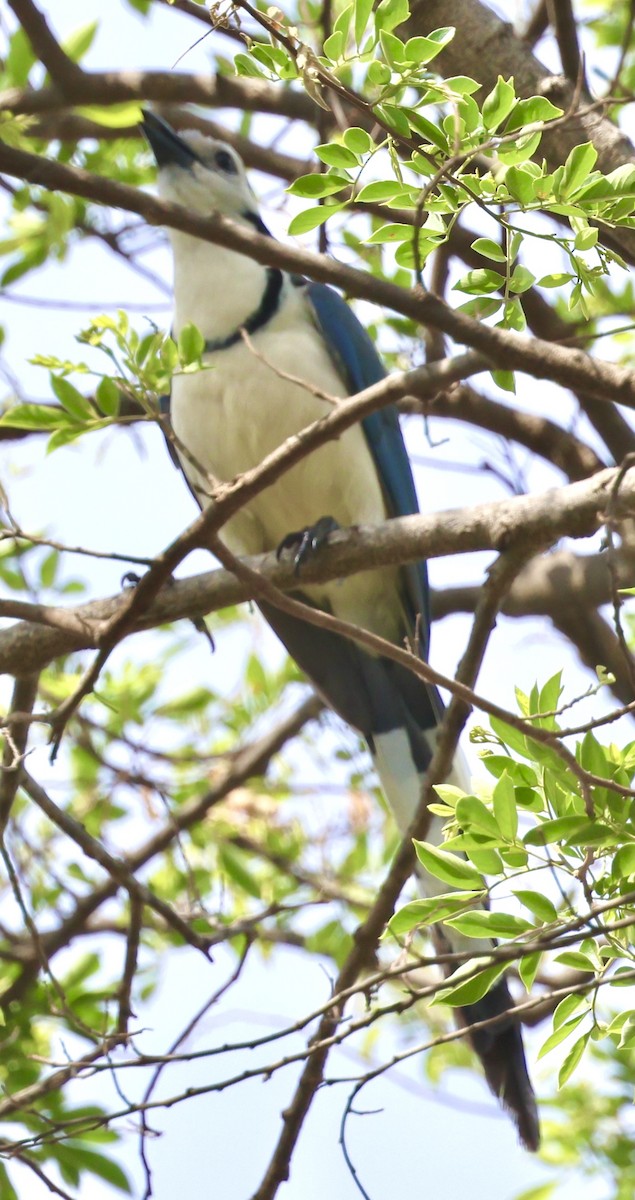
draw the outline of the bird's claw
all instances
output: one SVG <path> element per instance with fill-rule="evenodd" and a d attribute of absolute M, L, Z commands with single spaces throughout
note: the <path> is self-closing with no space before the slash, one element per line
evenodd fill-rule
<path fill-rule="evenodd" d="M 331 515 L 320 518 L 315 524 L 287 534 L 277 547 L 276 556 L 279 560 L 284 552 L 294 550 L 293 561 L 295 576 L 299 575 L 302 565 L 323 545 L 327 542 L 330 534 L 339 528 L 338 522 Z"/>

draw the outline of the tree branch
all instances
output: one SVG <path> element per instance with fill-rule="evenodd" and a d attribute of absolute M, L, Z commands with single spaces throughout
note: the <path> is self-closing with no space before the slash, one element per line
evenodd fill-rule
<path fill-rule="evenodd" d="M 538 534 L 547 546 L 564 537 L 589 537 L 603 525 L 607 499 L 618 469 L 607 469 L 586 480 L 536 495 L 516 497 L 437 514 L 396 518 L 380 526 L 335 531 L 320 554 L 303 565 L 302 580 L 306 585 L 338 578 L 372 567 L 399 565 L 417 560 L 477 551 L 501 550 L 511 538 L 524 531 L 529 539 Z M 28 618 L 11 628 L 0 631 L 0 670 L 9 674 L 39 670 L 58 655 L 98 646 L 99 632 L 129 599 L 126 594 L 66 609 L 6 601 L 0 602 L 0 615 Z M 252 598 L 252 590 L 228 572 L 220 570 L 169 584 L 148 607 L 137 614 L 130 633 L 155 627 L 168 621 L 199 616 Z M 282 590 L 292 590 L 299 585 L 292 564 L 268 555 L 244 558 L 245 567 Z M 562 595 L 561 558 L 554 556 L 541 561 L 547 563 L 531 601 L 539 612 L 543 603 L 550 616 L 549 597 Z M 635 511 L 635 471 L 623 480 L 619 495 L 620 514 L 626 516 Z M 437 602 L 437 615 L 444 615 L 459 593 L 447 591 L 454 600 L 445 602 L 441 593 Z M 599 578 L 605 557 L 599 556 L 593 560 L 593 570 Z M 521 575 L 520 591 L 533 587 Z M 582 570 L 585 559 L 575 559 L 575 571 Z M 589 587 L 589 577 L 582 576 L 579 587 Z M 572 600 L 579 603 L 579 592 L 572 589 Z M 519 616 L 527 612 L 521 600 Z"/>
<path fill-rule="evenodd" d="M 487 326 L 453 309 L 432 294 L 415 289 L 408 291 L 365 272 L 259 234 L 240 223 L 216 213 L 205 218 L 195 216 L 179 205 L 163 202 L 145 193 L 99 176 L 2 145 L 0 149 L 0 170 L 27 182 L 62 191 L 139 214 L 151 224 L 162 224 L 243 253 L 263 264 L 306 273 L 313 279 L 334 284 L 350 294 L 394 309 L 420 323 L 440 329 L 459 343 L 472 346 L 498 367 L 511 370 L 518 369 L 538 378 L 549 379 L 573 390 L 584 390 L 599 399 L 635 407 L 635 373 L 615 364 L 598 360 L 579 350 L 566 348 Z"/>
<path fill-rule="evenodd" d="M 232 108 L 252 112 L 260 112 L 312 123 L 316 117 L 317 107 L 307 94 L 298 90 L 285 89 L 279 85 L 262 80 L 220 74 L 201 76 L 168 71 L 124 71 L 82 72 L 63 90 L 55 85 L 41 88 L 10 89 L 0 94 L 0 111 L 9 111 L 17 114 L 42 114 L 65 109 L 69 104 L 110 105 L 133 101 L 151 101 L 174 104 L 197 104 L 221 108 Z"/>
<path fill-rule="evenodd" d="M 67 85 L 72 87 L 74 81 L 81 79 L 83 71 L 64 51 L 50 29 L 44 15 L 31 0 L 8 0 L 9 5 L 28 38 L 35 54 L 46 68 L 58 87 L 65 93 Z"/>
<path fill-rule="evenodd" d="M 586 88 L 582 66 L 582 61 L 578 41 L 576 21 L 573 12 L 571 0 L 548 0 L 549 19 L 554 28 L 563 70 L 566 77 L 573 85 L 581 83 Z"/>

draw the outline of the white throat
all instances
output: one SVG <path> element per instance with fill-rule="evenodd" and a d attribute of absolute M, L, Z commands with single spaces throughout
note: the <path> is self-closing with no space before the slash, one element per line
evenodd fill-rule
<path fill-rule="evenodd" d="M 202 241 L 176 230 L 170 230 L 174 256 L 174 326 L 176 335 L 189 322 L 193 322 L 206 339 L 223 339 L 237 329 L 260 304 L 267 281 L 266 268 L 246 256 L 218 245 Z"/>

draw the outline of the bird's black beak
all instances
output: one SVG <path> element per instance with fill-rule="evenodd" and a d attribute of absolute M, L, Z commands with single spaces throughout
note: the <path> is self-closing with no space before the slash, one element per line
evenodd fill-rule
<path fill-rule="evenodd" d="M 199 158 L 187 144 L 171 127 L 168 123 L 149 110 L 143 110 L 142 130 L 153 152 L 159 167 L 171 165 L 179 166 L 189 170 Z"/>

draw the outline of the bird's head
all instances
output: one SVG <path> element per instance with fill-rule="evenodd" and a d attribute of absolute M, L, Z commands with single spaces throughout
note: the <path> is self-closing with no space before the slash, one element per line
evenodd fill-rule
<path fill-rule="evenodd" d="M 236 219 L 242 218 L 259 227 L 257 202 L 248 181 L 242 160 L 232 147 L 224 142 L 212 139 L 195 130 L 177 134 L 169 124 L 152 112 L 145 110 L 142 125 L 143 131 L 156 159 L 159 168 L 158 181 L 159 192 L 163 199 L 180 204 L 199 216 L 207 216 L 216 211 Z"/>

